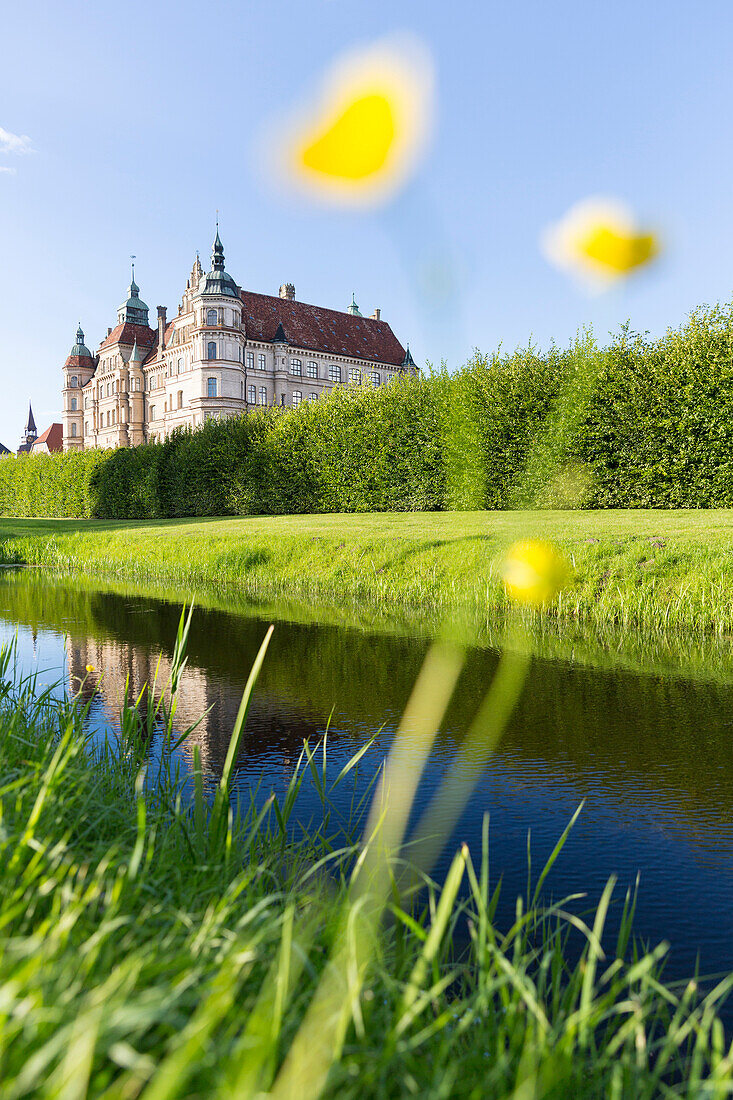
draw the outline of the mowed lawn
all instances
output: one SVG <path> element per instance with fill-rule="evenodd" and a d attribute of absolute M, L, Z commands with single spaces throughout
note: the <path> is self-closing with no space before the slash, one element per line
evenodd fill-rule
<path fill-rule="evenodd" d="M 491 613 L 506 604 L 499 570 L 504 549 L 516 539 L 531 537 L 551 539 L 565 549 L 575 569 L 575 583 L 547 613 L 557 616 L 644 627 L 690 626 L 701 631 L 727 632 L 733 629 L 733 510 L 625 510 L 621 511 L 547 511 L 300 515 L 126 522 L 117 521 L 0 519 L 0 560 L 45 566 L 89 576 L 173 585 L 184 594 L 205 588 L 234 590 L 253 599 L 291 598 L 335 605 L 345 601 L 440 610 L 459 607 Z"/>
<path fill-rule="evenodd" d="M 687 540 L 733 538 L 733 509 L 655 510 L 628 509 L 624 510 L 582 510 L 373 513 L 227 517 L 195 519 L 122 521 L 58 519 L 16 519 L 0 517 L 0 539 L 25 535 L 47 536 L 83 532 L 120 532 L 180 538 L 207 538 L 213 535 L 235 540 L 256 536 L 301 535 L 364 538 L 456 539 L 472 536 L 492 537 L 504 542 L 529 535 L 569 541 L 591 537 L 604 538 L 664 536 Z"/>

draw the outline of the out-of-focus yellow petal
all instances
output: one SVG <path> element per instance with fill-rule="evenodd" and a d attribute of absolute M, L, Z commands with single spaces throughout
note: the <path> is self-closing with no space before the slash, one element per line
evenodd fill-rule
<path fill-rule="evenodd" d="M 658 236 L 647 228 L 639 226 L 629 209 L 619 202 L 606 199 L 588 199 L 576 205 L 557 223 L 544 232 L 542 243 L 543 250 L 547 258 L 557 266 L 570 272 L 589 284 L 601 289 L 616 281 L 629 275 L 655 258 L 661 249 Z"/>
<path fill-rule="evenodd" d="M 368 205 L 388 198 L 406 181 L 425 148 L 432 111 L 432 69 L 426 50 L 410 38 L 391 38 L 342 58 L 325 77 L 318 101 L 277 133 L 275 154 L 282 179 L 327 201 Z"/>
<path fill-rule="evenodd" d="M 502 575 L 508 596 L 517 603 L 538 607 L 551 602 L 570 581 L 571 571 L 568 561 L 551 543 L 540 540 L 522 540 L 512 545 L 507 553 L 502 566 Z"/>
<path fill-rule="evenodd" d="M 325 132 L 302 150 L 301 156 L 304 167 L 325 174 L 352 180 L 360 180 L 376 173 L 385 166 L 395 135 L 395 125 L 392 107 L 387 96 L 374 93 L 363 96 L 348 106 Z"/>
<path fill-rule="evenodd" d="M 86 669 L 87 673 L 93 673 L 96 671 L 94 666 L 90 664 L 86 664 Z"/>

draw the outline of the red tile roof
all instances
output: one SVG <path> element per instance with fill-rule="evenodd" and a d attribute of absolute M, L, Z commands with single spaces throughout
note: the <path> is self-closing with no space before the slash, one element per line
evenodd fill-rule
<path fill-rule="evenodd" d="M 61 451 L 63 447 L 63 429 L 61 423 L 54 423 L 33 443 L 33 448 L 39 448 L 41 444 L 46 444 L 48 450 L 52 452 Z"/>
<path fill-rule="evenodd" d="M 65 366 L 70 367 L 94 367 L 94 360 L 92 356 L 85 356 L 69 355 L 65 363 Z"/>
<path fill-rule="evenodd" d="M 139 346 L 149 348 L 156 339 L 156 333 L 147 326 L 126 323 L 117 325 L 112 331 L 99 345 L 100 349 L 110 345 L 118 343 L 127 346 L 133 346 L 136 339 Z"/>
<path fill-rule="evenodd" d="M 244 306 L 243 319 L 248 340 L 272 342 L 280 323 L 289 342 L 297 348 L 400 366 L 405 358 L 405 350 L 395 336 L 388 322 L 349 314 L 292 300 L 241 290 L 240 296 Z"/>

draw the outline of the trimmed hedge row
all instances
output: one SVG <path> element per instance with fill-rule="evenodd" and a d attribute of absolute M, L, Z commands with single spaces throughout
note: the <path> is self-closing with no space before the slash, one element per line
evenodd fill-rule
<path fill-rule="evenodd" d="M 165 441 L 127 450 L 25 457 L 0 461 L 0 514 L 8 516 L 68 516 L 130 519 L 206 515 L 504 508 L 515 506 L 656 507 L 724 507 L 733 505 L 733 305 L 696 311 L 684 326 L 653 342 L 624 328 L 606 349 L 585 333 L 568 348 L 541 353 L 531 347 L 506 355 L 474 355 L 470 363 L 452 376 L 443 370 L 381 387 L 347 387 L 293 410 L 268 409 L 227 420 L 210 420 L 199 430 L 178 432 Z"/>

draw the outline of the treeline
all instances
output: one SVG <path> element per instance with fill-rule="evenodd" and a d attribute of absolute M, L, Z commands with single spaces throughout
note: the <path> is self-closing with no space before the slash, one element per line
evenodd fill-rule
<path fill-rule="evenodd" d="M 453 376 L 442 370 L 380 387 L 347 387 L 293 410 L 267 409 L 229 420 L 210 420 L 199 430 L 178 432 L 165 441 L 129 450 L 27 457 L 0 460 L 0 514 L 8 516 L 69 516 L 131 519 L 206 515 L 504 508 L 515 506 L 596 507 L 725 507 L 733 505 L 733 305 L 696 311 L 684 326 L 655 341 L 625 329 L 604 349 L 586 333 L 566 349 L 522 349 L 510 354 L 476 355 Z"/>

